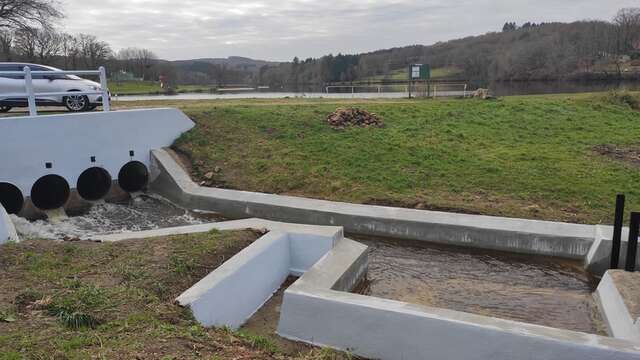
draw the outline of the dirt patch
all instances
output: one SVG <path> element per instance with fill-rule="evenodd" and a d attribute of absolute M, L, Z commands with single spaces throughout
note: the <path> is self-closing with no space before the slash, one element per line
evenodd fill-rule
<path fill-rule="evenodd" d="M 276 334 L 284 292 L 287 288 L 298 279 L 290 275 L 282 285 L 278 291 L 242 326 L 241 330 L 251 331 L 251 333 L 266 337 L 278 345 L 282 352 L 288 355 L 297 356 L 309 352 L 313 347 L 304 343 L 292 341 L 281 337 Z"/>
<path fill-rule="evenodd" d="M 384 125 L 382 120 L 375 113 L 371 113 L 365 110 L 357 108 L 340 108 L 327 116 L 327 121 L 330 126 L 336 129 L 342 129 L 353 126 L 366 127 L 381 127 Z"/>
<path fill-rule="evenodd" d="M 372 198 L 365 201 L 364 204 L 373 205 L 404 208 L 437 211 L 481 215 L 481 212 L 475 211 L 468 209 L 453 207 L 439 206 L 427 203 L 423 201 L 415 200 L 396 200 L 386 199 Z"/>
<path fill-rule="evenodd" d="M 635 166 L 640 166 L 640 146 L 619 146 L 608 144 L 604 144 L 602 145 L 598 145 L 593 148 L 593 151 L 598 154 L 616 160 L 625 162 L 631 164 Z"/>
<path fill-rule="evenodd" d="M 621 270 L 612 270 L 610 274 L 615 284 L 617 289 L 620 293 L 631 316 L 634 320 L 640 317 L 640 273 L 636 272 L 632 273 Z"/>

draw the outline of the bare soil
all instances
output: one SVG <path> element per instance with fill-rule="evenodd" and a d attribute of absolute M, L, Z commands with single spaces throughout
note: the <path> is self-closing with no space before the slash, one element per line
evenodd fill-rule
<path fill-rule="evenodd" d="M 628 272 L 621 270 L 614 270 L 609 273 L 614 281 L 614 282 L 624 301 L 631 316 L 634 320 L 640 317 L 640 273 L 636 272 Z"/>
<path fill-rule="evenodd" d="M 593 148 L 596 153 L 600 155 L 605 156 L 609 158 L 627 163 L 636 166 L 640 166 L 640 146 L 618 146 L 610 144 L 601 144 L 603 145 L 598 145 Z"/>

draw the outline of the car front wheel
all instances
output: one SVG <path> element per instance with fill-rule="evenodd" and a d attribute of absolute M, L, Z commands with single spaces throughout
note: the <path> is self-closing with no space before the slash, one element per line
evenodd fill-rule
<path fill-rule="evenodd" d="M 10 106 L 0 106 L 0 113 L 4 113 L 8 112 L 13 108 Z"/>
<path fill-rule="evenodd" d="M 65 106 L 69 111 L 74 112 L 78 112 L 87 111 L 91 109 L 91 105 L 87 96 L 83 95 L 71 95 L 64 97 L 63 102 Z"/>

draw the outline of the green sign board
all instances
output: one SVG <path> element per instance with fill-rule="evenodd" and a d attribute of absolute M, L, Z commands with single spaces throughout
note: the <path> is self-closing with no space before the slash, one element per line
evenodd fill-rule
<path fill-rule="evenodd" d="M 424 64 L 411 64 L 409 67 L 409 78 L 412 80 L 426 80 L 430 79 L 431 76 L 431 72 L 430 65 Z"/>

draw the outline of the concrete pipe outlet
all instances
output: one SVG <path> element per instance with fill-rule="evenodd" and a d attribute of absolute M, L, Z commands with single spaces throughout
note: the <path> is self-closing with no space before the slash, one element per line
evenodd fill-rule
<path fill-rule="evenodd" d="M 65 205 L 70 195 L 70 188 L 68 183 L 62 176 L 51 174 L 41 177 L 36 181 L 31 190 L 31 201 L 36 207 L 42 210 L 51 210 L 59 208 Z"/>
<path fill-rule="evenodd" d="M 78 193 L 83 199 L 91 201 L 96 201 L 101 199 L 108 194 L 112 183 L 112 179 L 109 173 L 105 169 L 98 167 L 93 167 L 84 171 L 79 177 L 76 186 Z"/>
<path fill-rule="evenodd" d="M 22 210 L 24 203 L 24 197 L 21 191 L 15 185 L 8 183 L 0 182 L 0 203 L 5 209 L 9 214 L 18 214 Z"/>
<path fill-rule="evenodd" d="M 143 163 L 136 161 L 131 161 L 124 165 L 119 172 L 118 179 L 119 186 L 126 192 L 135 192 L 144 190 L 149 180 L 149 173 L 147 167 Z"/>

